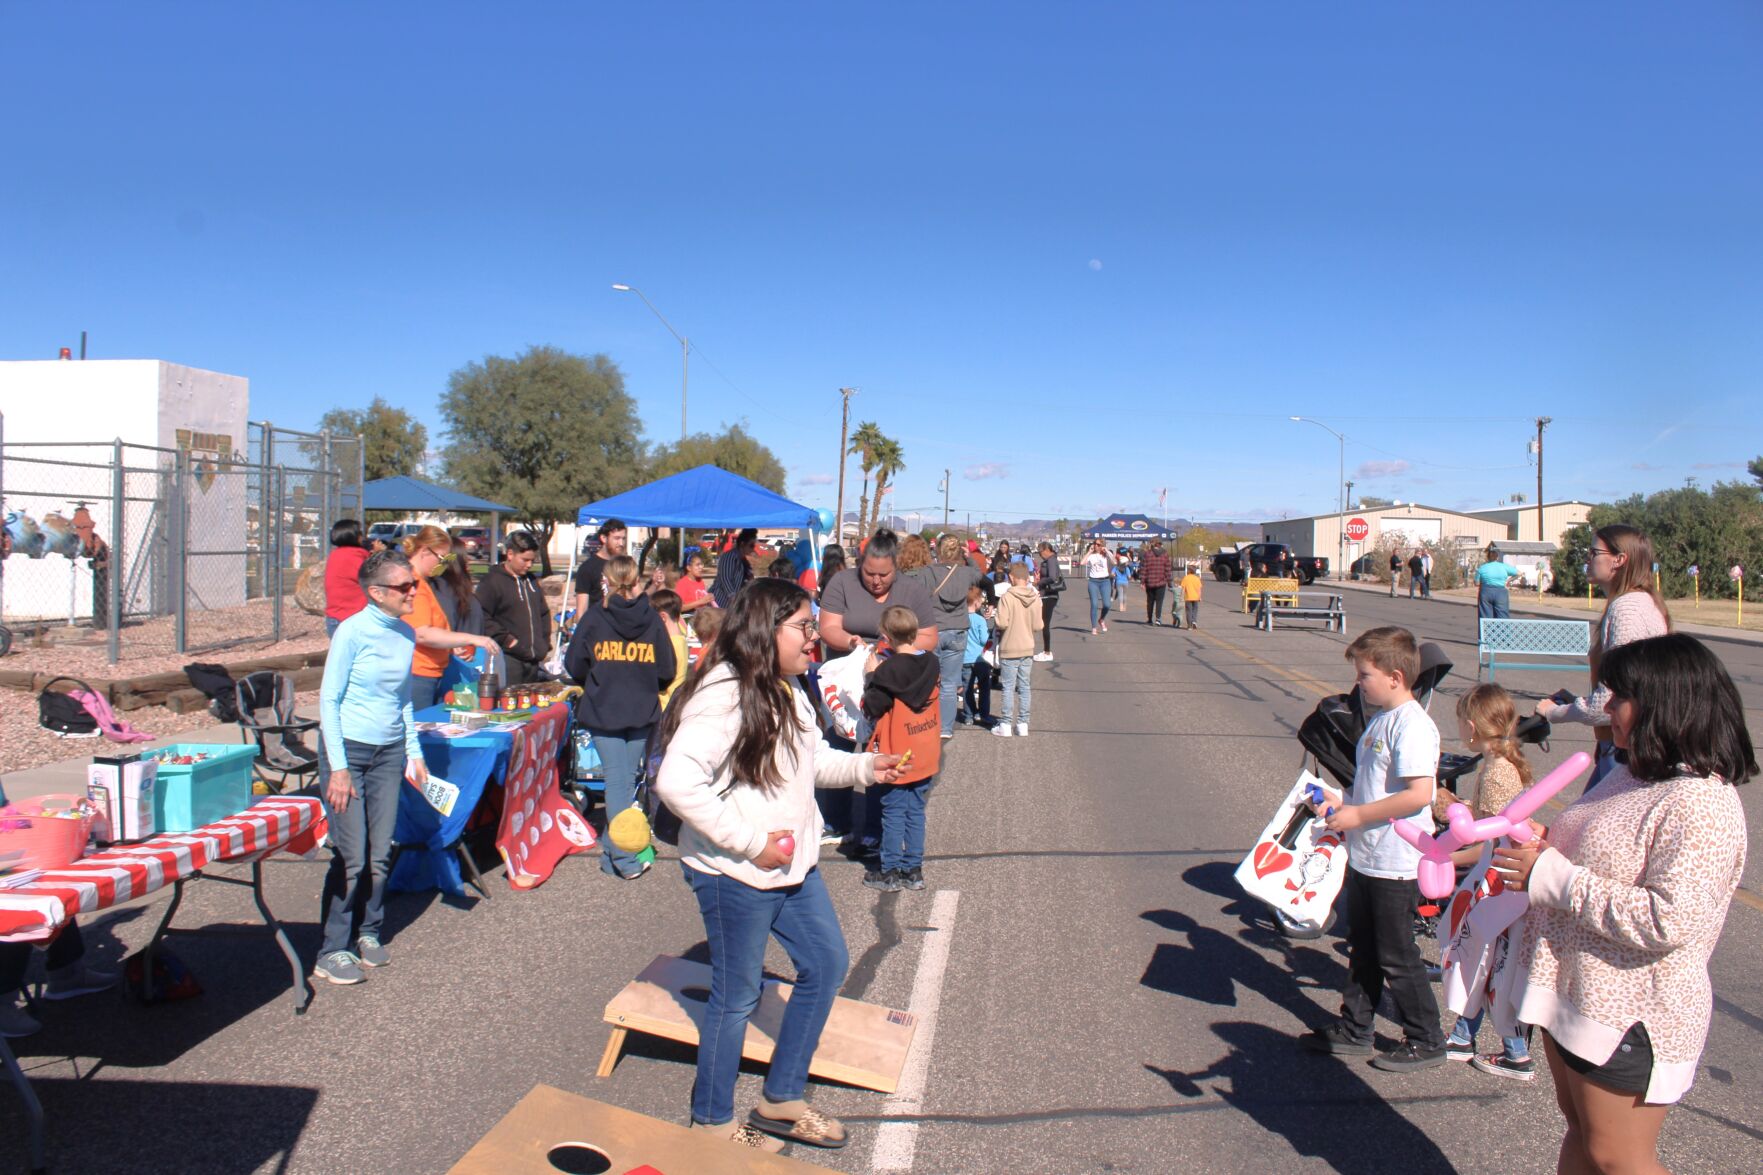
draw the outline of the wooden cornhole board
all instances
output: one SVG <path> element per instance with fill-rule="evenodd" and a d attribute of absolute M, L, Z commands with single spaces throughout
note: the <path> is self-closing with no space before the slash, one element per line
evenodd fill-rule
<path fill-rule="evenodd" d="M 804 1175 L 826 1169 L 744 1147 L 675 1125 L 540 1084 L 536 1086 L 450 1169 L 449 1175 L 555 1175 L 559 1169 L 547 1157 L 552 1148 L 567 1143 L 590 1144 L 609 1158 L 608 1175 L 622 1175 L 645 1168 L 661 1175 L 711 1175 L 724 1172 L 757 1175 Z"/>
<path fill-rule="evenodd" d="M 697 1046 L 711 978 L 710 966 L 663 954 L 653 961 L 606 1005 L 604 1020 L 613 1027 L 597 1076 L 611 1075 L 628 1032 L 635 1031 Z M 911 1013 L 837 997 L 810 1067 L 811 1075 L 885 1093 L 895 1092 L 916 1031 L 916 1017 Z M 759 1004 L 749 1022 L 743 1046 L 744 1059 L 769 1063 L 792 985 L 769 980 L 763 986 Z"/>

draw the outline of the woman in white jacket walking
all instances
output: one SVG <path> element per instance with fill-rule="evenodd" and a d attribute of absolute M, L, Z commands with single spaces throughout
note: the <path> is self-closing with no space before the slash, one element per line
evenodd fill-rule
<path fill-rule="evenodd" d="M 844 936 L 817 866 L 822 828 L 814 784 L 890 783 L 897 775 L 897 757 L 835 751 L 820 738 L 811 701 L 791 680 L 806 671 L 817 632 L 807 592 L 786 579 L 754 580 L 734 598 L 709 658 L 711 667 L 687 680 L 666 711 L 661 733 L 665 753 L 656 782 L 656 793 L 682 821 L 680 848 L 684 871 L 704 918 L 712 974 L 691 1101 L 693 1127 L 715 1131 L 743 1145 L 776 1152 L 784 1139 L 824 1147 L 842 1147 L 848 1139 L 842 1123 L 804 1104 L 808 1068 L 849 963 Z M 747 1023 L 760 998 L 766 942 L 775 935 L 797 969 L 759 1104 L 742 1125 L 734 1121 L 734 1091 Z"/>

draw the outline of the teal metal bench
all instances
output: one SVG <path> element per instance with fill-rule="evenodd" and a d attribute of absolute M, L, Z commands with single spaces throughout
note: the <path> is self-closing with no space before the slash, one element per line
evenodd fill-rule
<path fill-rule="evenodd" d="M 1301 619 L 1323 620 L 1325 630 L 1343 633 L 1345 620 L 1343 597 L 1340 593 L 1298 591 L 1287 594 L 1273 591 L 1262 591 L 1256 610 L 1255 627 L 1263 631 L 1273 631 L 1276 618 L 1286 621 Z M 1325 601 L 1320 604 L 1305 603 L 1306 599 L 1319 599 Z M 1281 598 L 1288 599 L 1291 603 L 1279 604 Z"/>
<path fill-rule="evenodd" d="M 1513 619 L 1482 618 L 1479 622 L 1478 663 L 1478 680 L 1484 667 L 1490 681 L 1494 680 L 1498 669 L 1539 669 L 1554 668 L 1551 664 L 1506 659 L 1513 656 L 1530 658 L 1545 657 L 1585 662 L 1589 659 L 1590 637 L 1590 622 L 1577 620 Z"/>

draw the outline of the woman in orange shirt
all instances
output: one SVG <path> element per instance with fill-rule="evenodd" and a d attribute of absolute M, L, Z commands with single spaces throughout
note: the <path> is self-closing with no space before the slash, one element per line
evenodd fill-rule
<path fill-rule="evenodd" d="M 413 610 L 403 619 L 414 629 L 417 645 L 412 666 L 411 699 L 413 711 L 420 711 L 436 704 L 440 695 L 440 679 L 455 649 L 466 655 L 473 646 L 493 653 L 499 650 L 493 638 L 452 631 L 430 581 L 440 573 L 451 552 L 451 538 L 444 529 L 430 525 L 403 540 L 403 548 L 409 560 L 417 582 Z"/>

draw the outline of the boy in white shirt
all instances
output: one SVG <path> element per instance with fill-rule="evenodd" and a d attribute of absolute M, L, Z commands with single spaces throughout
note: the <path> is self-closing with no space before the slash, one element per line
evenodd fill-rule
<path fill-rule="evenodd" d="M 1299 1038 L 1303 1047 L 1315 1052 L 1368 1055 L 1374 1051 L 1374 1019 L 1386 987 L 1406 1039 L 1372 1059 L 1374 1067 L 1401 1072 L 1443 1064 L 1446 1058 L 1438 1008 L 1412 926 L 1420 896 L 1417 880 L 1419 852 L 1395 834 L 1390 822 L 1402 818 L 1431 833 L 1431 812 L 1441 740 L 1436 726 L 1412 694 L 1412 684 L 1421 667 L 1415 637 L 1406 628 L 1388 627 L 1366 631 L 1345 650 L 1355 666 L 1357 684 L 1366 707 L 1378 710 L 1358 742 L 1354 783 L 1345 796 L 1330 792 L 1316 809 L 1329 828 L 1344 835 L 1349 857 L 1343 892 L 1348 919 L 1349 973 L 1339 1021 Z"/>

